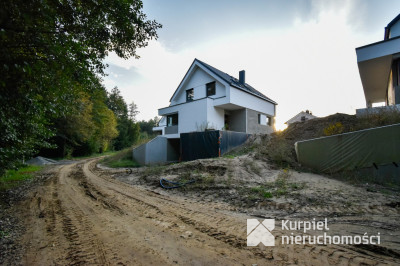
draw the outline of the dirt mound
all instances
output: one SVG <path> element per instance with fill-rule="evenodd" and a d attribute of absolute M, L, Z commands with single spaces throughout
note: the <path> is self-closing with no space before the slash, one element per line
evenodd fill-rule
<path fill-rule="evenodd" d="M 396 111 L 388 112 L 379 113 L 366 115 L 362 117 L 358 117 L 351 115 L 338 113 L 325 117 L 294 123 L 290 125 L 283 131 L 274 133 L 268 138 L 259 138 L 252 139 L 247 143 L 247 147 L 252 146 L 258 159 L 266 158 L 271 162 L 280 167 L 288 167 L 298 168 L 294 144 L 298 141 L 306 140 L 360 130 L 394 124 L 400 123 L 400 112 Z"/>
<path fill-rule="evenodd" d="M 345 132 L 349 132 L 354 130 L 357 123 L 357 119 L 355 115 L 351 115 L 339 113 L 338 113 L 325 117 L 317 118 L 303 122 L 294 123 L 288 126 L 288 128 L 283 131 L 276 134 L 284 138 L 293 144 L 298 141 L 316 138 L 321 137 L 326 135 L 324 131 L 330 127 L 336 125 L 340 122 L 341 128 L 341 133 Z"/>

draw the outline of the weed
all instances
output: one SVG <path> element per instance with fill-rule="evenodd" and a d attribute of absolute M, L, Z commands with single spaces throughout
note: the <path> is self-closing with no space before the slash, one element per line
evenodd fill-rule
<path fill-rule="evenodd" d="M 374 111 L 357 118 L 357 122 L 352 129 L 352 131 L 382 126 L 400 123 L 400 110 L 394 107 L 389 109 L 387 107 L 384 109 L 373 109 Z M 378 111 L 375 110 L 380 110 Z"/>
<path fill-rule="evenodd" d="M 270 192 L 267 191 L 262 194 L 264 198 L 272 198 L 273 196 L 274 195 Z"/>
<path fill-rule="evenodd" d="M 329 136 L 343 133 L 344 129 L 344 127 L 342 123 L 341 122 L 337 122 L 337 123 L 329 125 L 329 126 L 323 129 L 324 134 L 325 136 Z"/>
<path fill-rule="evenodd" d="M 222 156 L 226 158 L 232 159 L 235 157 L 251 153 L 252 152 L 256 149 L 257 145 L 253 145 L 245 144 L 236 148 L 235 148 Z"/>
<path fill-rule="evenodd" d="M 107 166 L 112 168 L 127 167 L 140 167 L 140 165 L 133 159 L 132 154 L 132 148 L 127 148 L 123 150 L 122 150 L 107 157 L 102 160 L 102 163 Z"/>
<path fill-rule="evenodd" d="M 208 174 L 201 179 L 202 183 L 207 184 L 207 185 L 214 184 L 215 182 L 215 177 L 212 175 Z"/>
<path fill-rule="evenodd" d="M 9 234 L 9 232 L 1 230 L 0 231 L 0 239 L 2 239 L 8 236 Z"/>
<path fill-rule="evenodd" d="M 5 174 L 1 177 L 0 178 L 0 190 L 4 190 L 18 186 L 18 184 L 26 180 L 33 178 L 35 172 L 36 172 L 43 168 L 42 166 L 35 166 L 31 165 L 33 166 L 27 166 L 23 167 L 18 170 L 7 170 Z"/>
<path fill-rule="evenodd" d="M 291 175 L 290 171 L 287 169 L 283 169 L 278 175 L 274 182 L 267 182 L 262 185 L 250 188 L 250 191 L 247 192 L 249 196 L 260 198 L 266 198 L 279 197 L 284 196 L 293 191 L 299 190 L 305 187 L 305 183 L 293 183 L 288 180 Z"/>

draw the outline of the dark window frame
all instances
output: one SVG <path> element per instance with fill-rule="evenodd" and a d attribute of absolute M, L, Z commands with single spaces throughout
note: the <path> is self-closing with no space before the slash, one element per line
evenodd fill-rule
<path fill-rule="evenodd" d="M 397 72 L 396 70 L 397 78 L 396 76 L 397 82 L 396 82 L 397 84 L 395 85 L 400 86 L 400 59 L 397 59 L 397 65 L 396 63 Z"/>
<path fill-rule="evenodd" d="M 193 101 L 194 97 L 194 89 L 192 88 L 187 90 L 186 91 L 186 102 L 190 102 Z"/>
<path fill-rule="evenodd" d="M 216 94 L 216 83 L 214 80 L 213 82 L 207 83 L 206 86 L 206 95 L 207 97 L 212 96 Z"/>
<path fill-rule="evenodd" d="M 178 113 L 174 113 L 174 114 L 167 115 L 167 127 L 173 126 L 177 126 L 179 123 L 179 118 Z"/>

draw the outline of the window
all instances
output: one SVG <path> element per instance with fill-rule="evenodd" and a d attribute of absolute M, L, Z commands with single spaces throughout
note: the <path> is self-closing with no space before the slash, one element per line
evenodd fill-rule
<path fill-rule="evenodd" d="M 187 102 L 192 101 L 193 101 L 194 95 L 194 90 L 193 88 L 186 91 L 186 100 Z"/>
<path fill-rule="evenodd" d="M 271 126 L 272 124 L 272 117 L 267 117 L 267 122 L 268 126 Z"/>
<path fill-rule="evenodd" d="M 266 125 L 267 116 L 266 118 L 266 116 L 262 114 L 258 114 L 258 124 L 262 125 Z"/>
<path fill-rule="evenodd" d="M 178 124 L 178 115 L 177 113 L 175 114 L 167 115 L 167 127 L 172 126 L 177 126 Z"/>
<path fill-rule="evenodd" d="M 211 83 L 207 83 L 206 86 L 206 93 L 207 97 L 210 96 L 215 95 L 216 93 L 216 88 L 215 90 L 216 84 L 215 82 L 209 82 Z"/>

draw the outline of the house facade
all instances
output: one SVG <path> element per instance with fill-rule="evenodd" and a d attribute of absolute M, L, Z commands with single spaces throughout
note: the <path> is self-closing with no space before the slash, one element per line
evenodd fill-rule
<path fill-rule="evenodd" d="M 158 114 L 163 117 L 160 121 L 159 126 L 153 129 L 160 132 L 161 135 L 167 138 L 179 138 L 181 133 L 196 132 L 208 130 L 225 130 L 248 133 L 248 134 L 265 133 L 265 134 L 274 132 L 274 125 L 277 103 L 272 100 L 246 83 L 245 76 L 245 71 L 240 71 L 238 79 L 229 75 L 197 59 L 195 59 L 171 98 L 169 106 L 158 110 Z"/>
<path fill-rule="evenodd" d="M 358 66 L 366 101 L 367 108 L 371 108 L 374 103 L 380 103 L 384 102 L 386 106 L 400 105 L 400 14 L 390 22 L 385 29 L 384 40 L 364 46 L 356 48 Z M 362 110 L 357 110 L 357 112 L 364 111 Z"/>
<path fill-rule="evenodd" d="M 313 115 L 311 111 L 307 110 L 306 111 L 302 111 L 284 123 L 287 124 L 289 126 L 291 124 L 297 122 L 304 122 L 312 119 L 317 118 L 317 117 Z"/>

